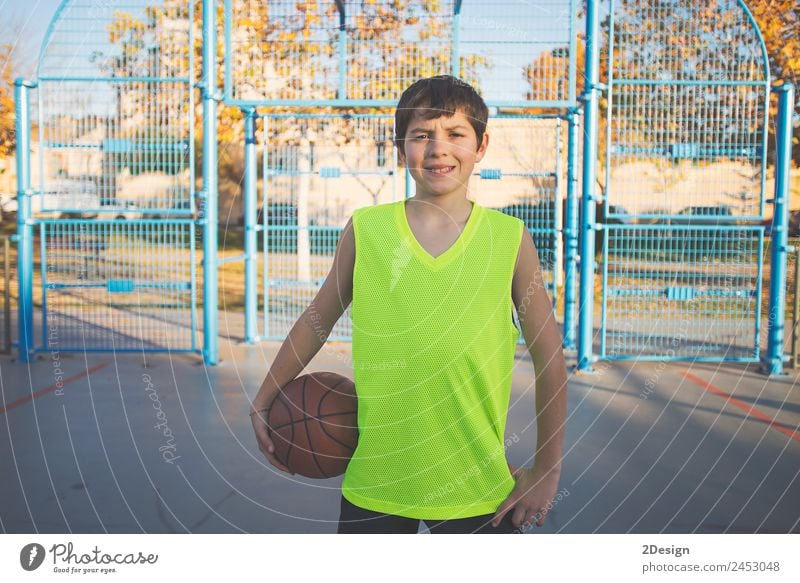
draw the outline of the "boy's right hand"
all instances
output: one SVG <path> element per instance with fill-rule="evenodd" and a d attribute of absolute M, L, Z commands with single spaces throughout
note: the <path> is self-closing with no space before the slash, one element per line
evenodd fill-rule
<path fill-rule="evenodd" d="M 267 424 L 268 406 L 261 405 L 257 405 L 258 398 L 253 404 L 250 416 L 253 427 L 260 450 L 271 464 L 280 470 L 295 475 L 289 469 L 278 460 L 274 453 L 274 444 L 270 438 Z"/>

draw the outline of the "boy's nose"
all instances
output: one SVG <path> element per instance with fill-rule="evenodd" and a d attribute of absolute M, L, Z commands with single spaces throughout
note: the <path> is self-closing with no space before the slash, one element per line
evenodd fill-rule
<path fill-rule="evenodd" d="M 434 156 L 438 154 L 442 153 L 446 151 L 447 144 L 445 140 L 435 138 L 431 138 L 428 142 L 428 155 Z"/>

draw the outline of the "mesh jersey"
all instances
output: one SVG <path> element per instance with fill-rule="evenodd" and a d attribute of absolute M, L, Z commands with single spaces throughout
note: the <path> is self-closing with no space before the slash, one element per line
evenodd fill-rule
<path fill-rule="evenodd" d="M 406 219 L 405 200 L 357 209 L 353 214 L 356 254 L 353 277 L 352 344 L 354 379 L 358 400 L 359 441 L 342 481 L 342 495 L 354 504 L 370 510 L 414 518 L 447 520 L 493 513 L 513 490 L 514 482 L 506 463 L 504 437 L 518 330 L 513 321 L 512 278 L 524 224 L 518 219 L 474 203 L 470 216 L 456 243 L 435 259 L 416 240 Z"/>

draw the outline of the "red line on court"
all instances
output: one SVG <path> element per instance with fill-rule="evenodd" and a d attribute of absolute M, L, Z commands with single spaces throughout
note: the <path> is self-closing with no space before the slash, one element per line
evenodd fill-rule
<path fill-rule="evenodd" d="M 4 408 L 0 406 L 0 414 L 3 414 L 13 409 L 34 399 L 54 391 L 58 388 L 58 382 L 19 399 L 13 402 Z M 84 377 L 87 377 L 91 374 L 107 366 L 110 362 L 104 362 L 83 371 L 65 379 L 61 384 L 62 387 L 69 383 Z"/>
<path fill-rule="evenodd" d="M 731 404 L 741 409 L 758 420 L 768 424 L 772 428 L 786 435 L 796 441 L 800 442 L 800 430 L 776 421 L 753 406 L 746 403 L 721 390 L 721 389 L 687 371 L 683 371 L 683 376 L 705 388 L 710 392 L 718 396 L 726 398 Z"/>

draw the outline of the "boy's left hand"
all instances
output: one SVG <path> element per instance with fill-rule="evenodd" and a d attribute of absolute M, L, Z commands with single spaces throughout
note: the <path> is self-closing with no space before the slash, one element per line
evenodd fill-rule
<path fill-rule="evenodd" d="M 492 521 L 492 525 L 496 526 L 502 520 L 506 513 L 513 510 L 512 523 L 516 529 L 524 524 L 529 526 L 535 519 L 537 526 L 543 526 L 548 504 L 555 498 L 561 471 L 543 471 L 535 465 L 531 468 L 517 468 L 508 463 L 512 475 L 517 479 L 514 489 L 507 499 L 499 506 Z"/>

